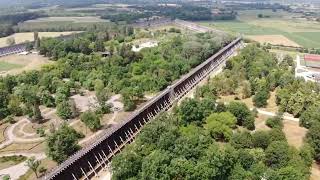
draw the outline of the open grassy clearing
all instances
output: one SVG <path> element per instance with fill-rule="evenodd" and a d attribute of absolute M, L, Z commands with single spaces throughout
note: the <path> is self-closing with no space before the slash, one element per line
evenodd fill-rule
<path fill-rule="evenodd" d="M 28 159 L 24 156 L 3 156 L 5 157 L 0 157 L 0 170 L 3 169 L 16 165 Z"/>
<path fill-rule="evenodd" d="M 15 64 L 7 62 L 1 61 L 0 62 L 0 72 L 3 71 L 8 71 L 13 69 L 22 68 L 23 66 L 24 65 Z"/>
<path fill-rule="evenodd" d="M 26 151 L 30 153 L 41 153 L 45 151 L 45 142 L 42 142 L 38 143 L 15 143 L 11 144 L 4 148 L 0 150 L 0 154 L 12 153 L 19 152 L 26 152 Z"/>
<path fill-rule="evenodd" d="M 0 59 L 0 75 L 15 74 L 21 73 L 21 72 L 30 70 L 39 69 L 44 65 L 47 64 L 54 63 L 51 61 L 49 61 L 49 59 L 45 57 L 41 56 L 37 54 L 21 55 L 19 55 L 15 54 L 17 55 L 13 55 L 2 57 Z"/>
<path fill-rule="evenodd" d="M 309 21 L 302 19 L 297 19 L 292 17 L 296 15 L 281 11 L 274 13 L 270 10 L 260 10 L 258 11 L 240 11 L 239 14 L 238 19 L 233 21 L 218 21 L 202 22 L 201 24 L 230 32 L 234 34 L 240 33 L 246 36 L 271 35 L 281 35 L 293 41 L 302 46 L 309 48 L 316 48 L 320 47 L 320 23 Z M 270 15 L 270 18 L 256 18 L 259 13 L 266 15 Z M 269 42 L 275 44 L 280 42 Z"/>
<path fill-rule="evenodd" d="M 32 32 L 28 32 L 26 33 L 16 33 L 7 37 L 0 38 L 0 47 L 8 46 L 7 41 L 8 38 L 14 38 L 16 43 L 17 44 L 22 43 L 28 41 L 33 41 L 34 39 L 34 33 Z M 69 31 L 67 32 L 39 32 L 39 36 L 40 38 L 47 37 L 58 37 L 62 35 L 69 35 L 74 33 L 78 33 L 78 31 Z"/>

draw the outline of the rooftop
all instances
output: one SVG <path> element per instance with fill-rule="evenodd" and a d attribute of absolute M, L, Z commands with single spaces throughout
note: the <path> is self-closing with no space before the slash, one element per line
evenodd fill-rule
<path fill-rule="evenodd" d="M 319 61 L 320 63 L 320 55 L 311 54 L 307 54 L 304 56 L 304 60 L 307 61 Z"/>

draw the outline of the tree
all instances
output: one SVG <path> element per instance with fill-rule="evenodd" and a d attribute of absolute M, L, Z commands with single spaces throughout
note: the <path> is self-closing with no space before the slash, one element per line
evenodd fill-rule
<path fill-rule="evenodd" d="M 219 113 L 214 113 L 210 115 L 210 116 L 206 118 L 206 123 L 211 123 L 209 122 L 217 121 L 224 124 L 229 127 L 231 128 L 235 128 L 236 126 L 236 121 L 237 121 L 235 116 L 229 112 L 223 112 Z"/>
<path fill-rule="evenodd" d="M 262 89 L 264 90 L 258 90 L 255 95 L 253 99 L 254 105 L 259 108 L 264 107 L 268 104 L 267 100 L 269 99 L 269 94 L 268 90 Z"/>
<path fill-rule="evenodd" d="M 82 113 L 80 117 L 81 121 L 85 123 L 86 126 L 90 129 L 94 131 L 97 131 L 100 127 L 101 129 L 101 125 L 100 118 L 101 120 L 101 115 L 94 113 L 96 112 L 89 111 L 85 111 L 87 112 Z"/>
<path fill-rule="evenodd" d="M 228 104 L 227 106 L 227 110 L 231 112 L 237 119 L 237 124 L 241 126 L 243 125 L 245 121 L 249 121 L 248 124 L 250 124 L 249 122 L 253 120 L 249 118 L 252 118 L 251 112 L 247 106 L 247 105 L 241 102 L 230 102 L 229 106 Z"/>
<path fill-rule="evenodd" d="M 320 130 L 320 124 L 319 122 L 315 122 L 309 129 L 306 135 L 306 139 L 307 141 L 314 150 L 315 154 L 315 158 L 319 163 L 320 159 L 320 133 L 319 128 Z"/>
<path fill-rule="evenodd" d="M 314 122 L 320 122 L 320 110 L 319 112 L 320 106 L 316 105 L 314 105 L 308 108 L 307 109 L 307 110 L 302 113 L 299 119 L 300 119 L 299 123 L 301 127 L 302 126 L 306 128 L 310 128 Z"/>
<path fill-rule="evenodd" d="M 300 149 L 300 150 L 299 154 L 301 158 L 302 158 L 308 168 L 309 167 L 312 165 L 314 157 L 314 150 L 309 144 L 305 143 Z"/>
<path fill-rule="evenodd" d="M 269 131 L 270 139 L 271 142 L 276 141 L 284 141 L 286 142 L 287 140 L 285 135 L 282 130 L 283 129 L 278 128 L 274 128 Z"/>
<path fill-rule="evenodd" d="M 38 103 L 37 103 L 33 105 L 33 115 L 32 119 L 35 121 L 39 121 L 38 122 L 42 119 L 44 118 L 42 117 L 40 109 Z"/>
<path fill-rule="evenodd" d="M 70 107 L 70 109 L 72 113 L 71 117 L 74 118 L 78 116 L 79 116 L 79 111 L 77 107 L 76 106 L 75 100 L 74 99 L 70 99 L 69 101 Z"/>
<path fill-rule="evenodd" d="M 277 114 L 277 116 L 270 118 L 267 119 L 266 124 L 268 127 L 273 128 L 278 128 L 282 129 L 283 127 L 283 121 L 282 114 Z"/>
<path fill-rule="evenodd" d="M 252 93 L 251 90 L 251 86 L 249 82 L 247 81 L 246 80 L 243 84 L 242 90 L 241 94 L 242 92 L 242 98 L 245 99 L 251 97 Z"/>
<path fill-rule="evenodd" d="M 273 141 L 268 147 L 265 152 L 266 159 L 265 161 L 266 165 L 270 167 L 275 169 L 282 168 L 288 165 L 289 159 L 290 161 L 289 152 L 289 145 L 286 143 L 288 142 L 280 141 Z"/>
<path fill-rule="evenodd" d="M 69 127 L 68 126 L 67 124 L 63 124 L 59 129 L 49 136 L 47 137 L 46 142 L 46 152 L 48 156 L 52 158 L 52 160 L 57 161 L 55 162 L 61 163 L 65 160 L 76 151 L 79 150 L 80 146 L 78 144 L 78 140 L 83 137 L 83 135 L 76 132 L 73 128 Z"/>
<path fill-rule="evenodd" d="M 40 42 L 39 33 L 38 32 L 34 32 L 34 48 L 37 49 L 40 47 Z"/>
<path fill-rule="evenodd" d="M 134 150 L 131 145 L 127 146 L 125 151 L 116 156 L 115 157 L 112 161 L 112 173 L 113 171 L 112 178 L 115 180 L 119 180 L 128 179 L 136 176 L 141 168 L 142 158 L 138 153 L 131 153 L 133 152 L 128 150 Z"/>
<path fill-rule="evenodd" d="M 192 123 L 201 124 L 204 117 L 203 112 L 201 112 L 201 108 L 199 106 L 200 102 L 198 100 L 194 99 L 186 98 L 188 99 L 183 100 L 180 105 L 178 111 L 178 113 L 182 123 L 186 125 Z"/>
<path fill-rule="evenodd" d="M 170 159 L 171 156 L 169 152 L 161 150 L 154 150 L 154 151 L 144 158 L 142 162 L 142 167 L 141 178 L 144 179 L 152 179 L 169 178 L 168 173 L 167 175 L 167 170 L 170 163 L 171 157 Z"/>
<path fill-rule="evenodd" d="M 35 157 L 33 157 L 29 158 L 26 162 L 26 166 L 30 168 L 35 174 L 38 179 L 38 175 L 37 170 L 40 165 L 40 161 L 36 160 Z"/>
<path fill-rule="evenodd" d="M 299 180 L 306 179 L 305 174 L 304 176 L 303 172 L 299 171 L 300 170 L 292 166 L 286 166 L 288 167 L 284 167 L 276 171 L 276 175 L 273 178 L 273 179 L 278 180 Z"/>
<path fill-rule="evenodd" d="M 73 114 L 70 103 L 69 102 L 69 101 L 64 100 L 58 104 L 57 105 L 57 112 L 58 116 L 65 120 L 71 118 Z"/>
<path fill-rule="evenodd" d="M 17 116 L 21 116 L 23 114 L 21 106 L 21 101 L 20 101 L 18 96 L 14 95 L 11 95 L 10 98 L 9 102 L 7 107 L 8 107 L 9 112 L 10 110 L 10 114 Z"/>
<path fill-rule="evenodd" d="M 247 128 L 249 130 L 255 130 L 255 118 L 253 114 L 251 112 L 251 114 L 247 116 L 247 117 L 243 123 L 243 127 Z"/>
<path fill-rule="evenodd" d="M 263 131 L 257 131 L 252 134 L 252 138 L 253 146 L 256 148 L 260 148 L 265 149 L 269 146 L 270 142 L 270 137 L 269 132 Z"/>
<path fill-rule="evenodd" d="M 241 132 L 238 132 L 233 134 L 231 140 L 231 145 L 236 148 L 238 149 L 243 148 L 251 148 L 253 144 L 252 141 L 252 137 L 250 133 L 251 132 L 245 131 Z"/>
<path fill-rule="evenodd" d="M 211 120 L 209 119 L 205 125 L 204 126 L 207 131 L 208 131 L 212 138 L 219 141 L 229 141 L 232 135 L 232 129 L 225 124 L 219 121 Z"/>

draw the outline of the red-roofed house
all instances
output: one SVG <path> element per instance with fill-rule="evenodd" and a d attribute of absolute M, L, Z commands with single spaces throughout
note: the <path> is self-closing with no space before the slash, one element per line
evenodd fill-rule
<path fill-rule="evenodd" d="M 308 67 L 320 68 L 320 55 L 308 54 L 307 53 L 304 57 L 305 65 Z"/>

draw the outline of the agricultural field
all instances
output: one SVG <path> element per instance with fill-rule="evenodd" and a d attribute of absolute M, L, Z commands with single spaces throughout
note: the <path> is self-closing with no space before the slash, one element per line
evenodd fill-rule
<path fill-rule="evenodd" d="M 15 54 L 17 55 L 13 55 L 2 57 L 0 59 L 0 76 L 2 76 L 10 74 L 16 74 L 20 73 L 24 71 L 36 69 L 40 69 L 41 67 L 42 66 L 46 64 L 52 63 L 52 62 L 48 60 L 48 58 L 41 56 L 37 54 L 21 55 L 19 55 Z"/>
<path fill-rule="evenodd" d="M 96 24 L 96 25 L 105 24 L 109 25 L 109 21 L 101 18 L 97 16 L 87 16 L 87 14 L 83 14 L 81 15 L 77 14 L 73 14 L 73 16 L 69 16 L 49 17 L 36 19 L 34 20 L 26 21 L 22 23 L 18 24 L 16 28 L 20 30 L 21 31 L 35 31 L 33 30 L 42 31 L 64 31 L 85 30 L 90 27 Z"/>
<path fill-rule="evenodd" d="M 7 41 L 8 38 L 14 38 L 16 44 L 22 43 L 28 41 L 33 41 L 34 39 L 34 33 L 32 32 L 28 32 L 24 33 L 16 33 L 7 37 L 0 38 L 0 47 L 8 46 Z M 40 38 L 47 37 L 58 37 L 62 35 L 69 35 L 74 33 L 78 33 L 81 31 L 69 31 L 67 32 L 39 32 L 39 36 Z"/>
<path fill-rule="evenodd" d="M 31 23 L 48 22 L 68 22 L 72 23 L 87 22 L 108 22 L 108 20 L 101 19 L 100 17 L 94 16 L 87 16 L 83 17 L 50 17 L 40 18 L 33 20 L 26 21 L 25 23 Z"/>
<path fill-rule="evenodd" d="M 273 44 L 277 45 L 281 44 L 289 46 L 297 44 L 297 45 L 309 48 L 316 48 L 320 47 L 320 23 L 297 18 L 295 14 L 288 13 L 283 11 L 273 12 L 270 10 L 263 10 L 259 11 L 252 10 L 248 11 L 240 11 L 237 20 L 231 21 L 221 21 L 201 22 L 201 24 L 230 32 L 234 34 L 242 34 L 252 39 L 262 43 L 266 42 L 265 35 L 278 35 L 274 37 L 269 37 L 267 42 Z M 266 16 L 271 16 L 268 18 L 257 18 L 258 14 L 262 14 Z M 278 36 L 283 36 L 279 40 Z"/>

